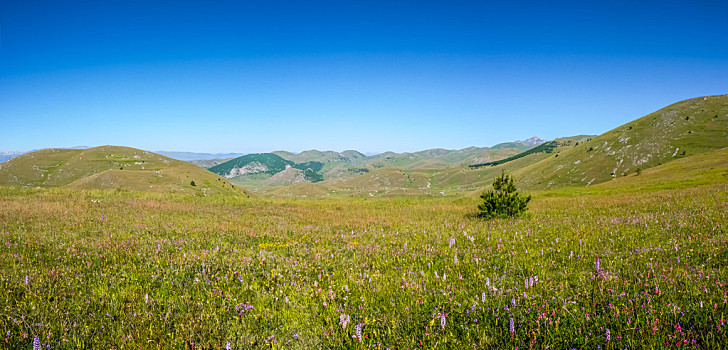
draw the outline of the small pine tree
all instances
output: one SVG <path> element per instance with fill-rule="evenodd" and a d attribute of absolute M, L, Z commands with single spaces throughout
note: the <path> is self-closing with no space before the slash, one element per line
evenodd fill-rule
<path fill-rule="evenodd" d="M 493 190 L 486 191 L 480 196 L 484 201 L 478 206 L 479 212 L 478 216 L 488 219 L 497 218 L 503 218 L 516 217 L 526 211 L 528 202 L 531 200 L 531 196 L 524 196 L 519 193 L 516 188 L 513 177 L 502 172 L 500 176 L 495 179 L 493 183 Z"/>

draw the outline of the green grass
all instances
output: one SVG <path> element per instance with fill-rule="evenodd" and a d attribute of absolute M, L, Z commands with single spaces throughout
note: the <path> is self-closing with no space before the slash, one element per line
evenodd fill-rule
<path fill-rule="evenodd" d="M 0 321 L 0 348 L 30 348 L 35 335 L 53 348 L 193 348 L 224 349 L 229 341 L 233 349 L 262 348 L 442 349 L 447 348 L 664 348 L 667 343 L 700 348 L 725 348 L 728 344 L 725 316 L 728 289 L 726 213 L 728 209 L 728 186 L 724 180 L 698 186 L 633 192 L 536 192 L 527 214 L 522 219 L 485 221 L 475 218 L 477 198 L 331 199 L 327 200 L 215 197 L 190 197 L 122 191 L 82 191 L 0 187 L 0 281 L 2 317 Z M 514 319 L 514 333 L 509 332 L 510 319 Z M 357 337 L 355 326 L 360 325 L 361 338 Z M 537 277 L 533 287 L 524 284 Z"/>

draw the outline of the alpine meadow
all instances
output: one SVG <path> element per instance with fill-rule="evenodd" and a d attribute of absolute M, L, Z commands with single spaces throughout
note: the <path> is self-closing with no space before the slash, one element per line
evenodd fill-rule
<path fill-rule="evenodd" d="M 728 3 L 724 0 L 680 1 L 466 1 L 326 1 L 168 1 L 5 1 L 0 1 L 0 350 L 83 349 L 144 350 L 351 349 L 355 350 L 502 349 L 555 350 L 728 349 Z"/>
<path fill-rule="evenodd" d="M 27 348 L 37 338 L 42 348 L 242 348 L 424 348 L 659 348 L 673 346 L 722 349 L 728 342 L 726 330 L 728 173 L 727 139 L 728 97 L 718 96 L 678 103 L 704 103 L 704 113 L 675 113 L 674 105 L 643 120 L 696 120 L 693 133 L 681 132 L 653 156 L 629 154 L 643 170 L 593 184 L 524 189 L 534 198 L 519 218 L 480 219 L 476 194 L 441 195 L 438 186 L 450 191 L 445 182 L 400 188 L 403 194 L 418 189 L 420 194 L 374 197 L 321 188 L 326 198 L 284 198 L 243 190 L 201 169 L 146 152 L 114 147 L 85 150 L 37 151 L 1 163 L 0 174 L 6 187 L 0 188 L 2 236 L 3 348 Z M 557 170 L 564 167 L 547 163 L 582 156 L 583 163 L 600 165 L 584 171 L 610 176 L 611 163 L 590 160 L 613 131 L 586 141 L 560 141 L 547 153 L 534 152 L 497 165 L 437 170 L 372 169 L 358 177 L 394 172 L 414 177 L 428 172 L 465 172 L 463 179 L 495 178 L 504 169 L 517 174 L 539 166 Z M 603 146 L 621 153 L 640 148 L 617 140 Z M 365 193 L 386 193 L 385 188 L 367 180 Z M 705 143 L 693 134 L 713 132 L 714 140 Z M 305 182 L 279 188 L 299 192 L 301 185 L 322 186 Z M 642 162 L 644 158 L 661 160 L 662 164 Z M 678 157 L 676 144 L 688 151 Z"/>

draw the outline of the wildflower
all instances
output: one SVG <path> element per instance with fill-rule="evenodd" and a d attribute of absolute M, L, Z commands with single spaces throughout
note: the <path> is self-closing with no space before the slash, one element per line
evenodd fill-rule
<path fill-rule="evenodd" d="M 33 350 L 40 350 L 41 348 L 41 343 L 39 337 L 37 335 L 34 337 L 33 344 Z"/>
<path fill-rule="evenodd" d="M 451 236 L 449 240 L 449 248 L 451 249 L 454 243 L 455 242 L 454 237 Z"/>
<path fill-rule="evenodd" d="M 481 300 L 484 304 L 485 303 L 485 299 L 486 295 L 485 292 L 482 292 L 481 296 Z"/>
<path fill-rule="evenodd" d="M 356 337 L 360 343 L 362 341 L 361 332 L 361 324 L 357 324 L 355 327 Z"/>
<path fill-rule="evenodd" d="M 490 282 L 489 277 L 486 277 L 486 286 L 489 287 L 490 287 Z"/>
<path fill-rule="evenodd" d="M 444 330 L 446 323 L 445 314 L 440 316 L 441 320 L 441 326 Z"/>
<path fill-rule="evenodd" d="M 512 318 L 510 318 L 509 330 L 510 330 L 511 335 L 513 335 L 515 331 L 514 319 Z"/>
<path fill-rule="evenodd" d="M 148 298 L 149 300 L 148 295 L 148 294 L 145 294 L 145 303 L 148 303 Z"/>
<path fill-rule="evenodd" d="M 516 302 L 515 297 L 512 297 L 512 306 L 514 307 L 516 306 Z"/>
<path fill-rule="evenodd" d="M 595 264 L 595 270 L 598 272 L 600 270 L 599 261 L 599 257 L 597 254 Z"/>
<path fill-rule="evenodd" d="M 458 261 L 457 255 L 455 253 L 454 260 L 454 264 L 457 265 Z"/>
<path fill-rule="evenodd" d="M 350 316 L 345 314 L 341 314 L 340 317 L 340 324 L 342 325 L 342 329 L 345 329 L 346 327 L 350 322 Z"/>
<path fill-rule="evenodd" d="M 29 278 L 27 274 L 25 277 L 25 285 L 28 286 L 29 284 Z"/>
<path fill-rule="evenodd" d="M 608 329 L 606 329 L 606 341 L 609 342 L 611 338 L 610 330 Z"/>
<path fill-rule="evenodd" d="M 231 348 L 230 342 L 227 342 L 226 345 L 226 350 L 230 350 Z"/>

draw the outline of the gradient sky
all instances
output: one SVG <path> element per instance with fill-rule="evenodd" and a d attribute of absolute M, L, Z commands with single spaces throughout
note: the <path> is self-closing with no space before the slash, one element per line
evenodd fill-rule
<path fill-rule="evenodd" d="M 121 145 L 151 150 L 252 153 L 279 150 L 300 151 L 308 149 L 373 152 L 487 146 L 537 135 L 546 139 L 579 134 L 599 134 L 675 102 L 693 97 L 728 93 L 728 0 L 592 1 L 274 1 L 55 1 L 1 0 L 0 5 L 0 151 L 74 146 Z"/>

